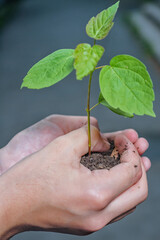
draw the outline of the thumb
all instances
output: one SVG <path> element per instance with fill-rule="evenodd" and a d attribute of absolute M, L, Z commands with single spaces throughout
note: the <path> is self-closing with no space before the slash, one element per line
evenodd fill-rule
<path fill-rule="evenodd" d="M 88 130 L 87 126 L 83 126 L 83 127 L 70 132 L 67 134 L 57 138 L 57 139 L 53 141 L 53 144 L 58 143 L 60 143 L 61 147 L 63 150 L 73 151 L 79 158 L 84 155 L 88 153 Z M 96 127 L 92 126 L 91 127 L 91 150 L 94 151 L 98 151 L 100 152 L 108 150 L 110 146 L 108 142 L 103 139 L 99 131 Z"/>

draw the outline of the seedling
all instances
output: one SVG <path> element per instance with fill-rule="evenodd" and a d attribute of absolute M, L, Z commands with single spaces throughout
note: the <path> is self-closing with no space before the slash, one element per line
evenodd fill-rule
<path fill-rule="evenodd" d="M 105 38 L 108 34 L 114 25 L 113 20 L 117 11 L 119 6 L 119 1 L 107 9 L 102 11 L 95 17 L 91 18 L 86 26 L 86 32 L 94 41 L 93 47 L 92 45 L 85 43 L 80 44 L 74 49 L 62 49 L 54 52 L 38 62 L 28 72 L 23 81 L 21 88 L 25 87 L 33 89 L 39 89 L 51 86 L 63 79 L 75 69 L 76 71 L 76 76 L 77 80 L 82 80 L 84 77 L 89 76 L 88 92 L 87 109 L 86 108 L 88 119 L 88 148 L 89 156 L 91 153 L 91 144 L 90 121 L 90 113 L 93 108 L 100 104 L 104 105 L 117 114 L 132 118 L 135 115 L 144 115 L 144 114 L 155 117 L 155 114 L 153 108 L 154 95 L 153 86 L 151 79 L 144 64 L 134 57 L 127 55 L 118 55 L 111 59 L 110 65 L 107 65 L 96 67 L 104 52 L 104 48 L 96 43 L 96 42 Z M 99 79 L 100 91 L 98 102 L 96 105 L 90 108 L 90 93 L 92 77 L 94 71 L 100 69 Z"/>

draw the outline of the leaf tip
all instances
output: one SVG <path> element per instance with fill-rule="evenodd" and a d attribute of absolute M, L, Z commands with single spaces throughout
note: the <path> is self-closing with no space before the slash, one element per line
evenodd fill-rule
<path fill-rule="evenodd" d="M 155 112 L 153 111 L 151 116 L 155 118 L 156 116 Z"/>
<path fill-rule="evenodd" d="M 24 86 L 24 83 L 22 83 L 20 87 L 21 90 Z"/>
<path fill-rule="evenodd" d="M 120 4 L 120 0 L 115 3 L 115 4 L 117 7 L 118 8 Z"/>
<path fill-rule="evenodd" d="M 118 9 L 120 4 L 120 1 L 118 1 L 111 6 L 112 8 L 113 6 L 117 8 L 115 9 Z"/>

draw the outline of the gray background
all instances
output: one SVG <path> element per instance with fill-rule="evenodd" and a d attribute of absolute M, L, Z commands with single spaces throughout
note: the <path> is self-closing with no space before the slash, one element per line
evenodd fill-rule
<path fill-rule="evenodd" d="M 50 114 L 85 115 L 86 100 L 88 80 L 86 77 L 83 81 L 76 81 L 74 72 L 70 74 L 67 78 L 52 87 L 40 90 L 32 90 L 24 89 L 20 90 L 20 86 L 23 78 L 31 66 L 43 57 L 56 50 L 62 48 L 75 48 L 77 44 L 84 42 L 93 42 L 87 36 L 85 32 L 85 25 L 91 17 L 110 5 L 115 1 L 95 0 L 66 0 L 38 0 L 33 1 L 27 0 L 21 2 L 11 21 L 10 20 L 0 32 L 0 113 L 0 147 L 2 147 L 18 132 Z M 152 118 L 147 116 L 128 119 L 116 115 L 102 106 L 97 107 L 91 114 L 98 119 L 101 131 L 113 131 L 128 128 L 135 128 L 139 133 L 139 135 L 148 138 L 150 145 L 150 149 L 146 152 L 152 161 L 152 167 L 148 175 L 149 181 L 149 197 L 147 201 L 138 207 L 134 213 L 123 220 L 107 227 L 100 231 L 90 236 L 84 237 L 82 239 L 100 239 L 147 240 L 152 239 L 156 240 L 160 239 L 159 221 L 160 205 L 159 207 L 160 195 L 160 167 L 159 158 L 160 134 L 159 119 L 160 115 L 159 76 L 160 70 L 158 65 L 144 52 L 139 43 L 128 28 L 123 18 L 126 11 L 131 11 L 139 6 L 140 1 L 130 1 L 130 5 L 127 1 L 122 0 L 119 11 L 115 20 L 115 25 L 107 39 L 100 42 L 107 49 L 100 64 L 108 63 L 113 56 L 120 54 L 130 54 L 140 59 L 146 64 L 152 78 L 156 95 L 156 100 L 154 104 L 154 108 L 157 118 Z M 82 238 L 73 236 L 54 233 L 23 233 L 12 238 L 15 240 L 24 239 L 78 239 Z M 99 93 L 98 78 L 98 73 L 95 72 L 92 85 L 91 105 L 97 103 Z"/>

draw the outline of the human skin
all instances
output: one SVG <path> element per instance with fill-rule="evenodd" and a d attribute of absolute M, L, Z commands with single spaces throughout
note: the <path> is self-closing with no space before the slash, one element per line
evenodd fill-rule
<path fill-rule="evenodd" d="M 87 117 L 72 116 L 56 115 L 52 115 L 47 117 L 30 127 L 22 131 L 15 136 L 13 138 L 4 148 L 0 149 L 0 175 L 25 157 L 26 157 L 35 152 L 38 151 L 58 137 L 63 135 L 69 132 L 77 129 L 83 126 L 87 123 Z M 138 138 L 138 135 L 135 130 L 131 129 L 125 130 L 112 133 L 103 134 L 103 136 L 106 140 L 111 137 L 114 141 L 114 138 L 117 134 L 122 133 L 134 144 L 137 150 L 140 155 L 144 154 L 148 147 L 148 142 L 143 138 Z M 150 167 L 150 161 L 145 157 L 141 157 L 144 163 L 147 171 Z M 91 116 L 91 124 L 99 129 L 97 120 Z"/>
<path fill-rule="evenodd" d="M 48 231 L 56 231 L 77 234 L 87 234 L 98 230 L 107 224 L 113 219 L 125 212 L 133 208 L 147 197 L 147 183 L 145 169 L 143 162 L 137 151 L 136 147 L 121 133 L 109 135 L 105 134 L 103 137 L 95 127 L 92 127 L 92 151 L 105 151 L 109 146 L 105 138 L 114 138 L 115 143 L 121 154 L 121 163 L 109 171 L 105 170 L 91 172 L 80 164 L 80 157 L 87 153 L 87 142 L 88 140 L 86 127 L 78 128 L 80 129 L 72 131 L 74 129 L 68 129 L 69 132 L 57 138 L 44 147 L 39 151 L 36 149 L 35 153 L 27 157 L 3 174 L 0 178 L 0 190 L 2 194 L 0 201 L 1 216 L 0 219 L 0 239 L 7 239 L 11 236 L 21 231 L 41 229 Z M 135 142 L 141 151 L 144 146 L 138 143 L 138 138 Z M 132 130 L 128 130 L 133 134 L 129 135 L 135 135 Z M 127 150 L 123 151 L 126 144 Z"/>

